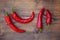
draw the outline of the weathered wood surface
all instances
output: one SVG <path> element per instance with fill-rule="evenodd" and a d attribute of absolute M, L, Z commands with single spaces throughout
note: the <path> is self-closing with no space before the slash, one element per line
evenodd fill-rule
<path fill-rule="evenodd" d="M 0 40 L 60 40 L 60 0 L 0 0 L 0 30 L 1 28 L 0 35 Z M 21 28 L 22 29 L 24 29 L 28 32 L 24 33 L 17 33 L 10 29 L 9 26 L 8 27 L 4 19 L 6 11 L 8 11 L 11 15 L 11 10 L 13 6 L 14 8 L 14 9 L 19 15 L 20 16 L 23 18 L 27 18 L 31 16 L 29 15 L 33 14 L 30 12 L 34 11 L 35 13 L 35 17 L 33 21 L 27 24 L 20 24 L 16 22 L 13 20 L 14 24 Z M 46 25 L 45 21 L 43 21 L 44 23 L 44 28 L 43 33 L 37 33 L 39 34 L 33 33 L 34 29 L 36 26 L 37 20 L 37 16 L 39 12 L 40 9 L 42 8 L 45 7 L 47 9 L 49 9 L 53 16 L 53 18 L 54 18 L 58 19 L 54 21 L 54 19 L 50 28 L 51 29 L 47 29 L 47 25 Z"/>

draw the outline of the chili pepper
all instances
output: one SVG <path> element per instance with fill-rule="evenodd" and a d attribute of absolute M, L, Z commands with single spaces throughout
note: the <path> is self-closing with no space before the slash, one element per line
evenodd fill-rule
<path fill-rule="evenodd" d="M 18 22 L 21 23 L 25 24 L 31 22 L 34 18 L 35 14 L 34 16 L 34 12 L 33 11 L 31 17 L 27 19 L 23 19 L 17 15 L 18 14 L 14 11 L 13 10 L 12 17 L 13 19 Z"/>
<path fill-rule="evenodd" d="M 41 33 L 43 28 L 42 19 L 43 15 L 45 10 L 45 8 L 42 8 L 39 13 L 38 15 L 37 26 L 37 27 L 40 31 Z"/>
<path fill-rule="evenodd" d="M 15 26 L 11 20 L 11 19 L 8 13 L 6 13 L 6 15 L 5 19 L 7 23 L 10 27 L 12 29 L 17 32 L 18 32 L 22 33 L 27 31 L 20 29 Z"/>
<path fill-rule="evenodd" d="M 51 22 L 52 24 L 52 16 L 49 10 L 47 8 L 46 13 L 46 22 L 48 26 L 49 29 Z"/>

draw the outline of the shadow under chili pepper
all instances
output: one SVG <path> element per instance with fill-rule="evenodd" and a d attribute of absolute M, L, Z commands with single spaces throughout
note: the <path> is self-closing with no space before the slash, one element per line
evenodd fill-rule
<path fill-rule="evenodd" d="M 34 33 L 38 34 L 43 32 L 43 28 L 42 31 L 40 32 L 41 31 L 35 28 L 33 33 Z"/>
<path fill-rule="evenodd" d="M 37 28 L 35 28 L 33 33 L 39 33 L 39 32 Z"/>

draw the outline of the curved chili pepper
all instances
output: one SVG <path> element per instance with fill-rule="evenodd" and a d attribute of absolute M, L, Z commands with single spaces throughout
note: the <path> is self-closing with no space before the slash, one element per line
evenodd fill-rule
<path fill-rule="evenodd" d="M 12 17 L 13 19 L 18 22 L 21 23 L 25 24 L 31 22 L 34 18 L 35 14 L 34 16 L 34 12 L 33 11 L 31 17 L 27 19 L 23 19 L 17 15 L 18 14 L 14 11 L 13 10 Z"/>
<path fill-rule="evenodd" d="M 10 27 L 12 29 L 17 32 L 18 32 L 22 33 L 27 31 L 20 29 L 15 26 L 11 20 L 9 15 L 8 14 L 7 12 L 5 19 L 7 23 Z"/>
<path fill-rule="evenodd" d="M 50 12 L 47 8 L 46 13 L 46 22 L 48 26 L 49 29 L 51 22 L 52 24 L 52 17 Z"/>
<path fill-rule="evenodd" d="M 37 26 L 37 27 L 40 31 L 41 33 L 43 28 L 42 19 L 43 15 L 45 10 L 45 8 L 42 8 L 39 13 L 38 15 Z"/>

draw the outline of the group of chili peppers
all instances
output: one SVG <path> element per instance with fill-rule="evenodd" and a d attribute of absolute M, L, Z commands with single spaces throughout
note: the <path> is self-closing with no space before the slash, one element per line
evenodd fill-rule
<path fill-rule="evenodd" d="M 46 8 L 42 8 L 39 13 L 38 15 L 37 26 L 36 26 L 39 31 L 42 32 L 43 27 L 43 23 L 42 20 L 45 9 Z M 46 10 L 46 22 L 49 28 L 50 26 L 50 25 L 52 22 L 52 17 L 50 12 L 47 8 Z"/>
<path fill-rule="evenodd" d="M 29 17 L 31 18 L 25 19 L 24 19 L 18 16 L 16 12 L 12 9 L 12 14 L 11 15 L 14 20 L 20 23 L 25 24 L 31 22 L 34 18 L 35 15 L 33 11 L 31 16 Z M 26 32 L 25 30 L 17 28 L 12 21 L 7 11 L 5 19 L 7 23 L 10 27 L 12 29 L 17 32 L 23 33 Z M 42 8 L 39 13 L 38 16 L 37 24 L 36 29 L 37 27 L 38 31 L 42 32 L 43 26 L 42 19 L 45 9 L 46 8 Z M 51 24 L 52 20 L 51 14 L 49 10 L 47 8 L 46 10 L 46 22 L 48 26 Z"/>

